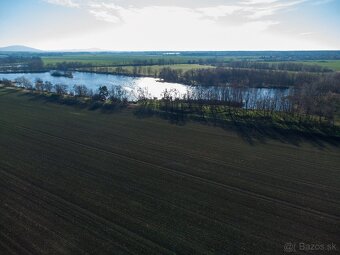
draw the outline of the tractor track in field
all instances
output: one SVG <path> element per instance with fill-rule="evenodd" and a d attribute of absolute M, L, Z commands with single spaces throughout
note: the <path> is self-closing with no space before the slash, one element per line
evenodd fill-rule
<path fill-rule="evenodd" d="M 153 200 L 156 200 L 160 202 L 168 204 L 168 205 L 195 216 L 199 218 L 203 218 L 218 224 L 224 225 L 234 230 L 241 232 L 246 230 L 248 231 L 250 230 L 245 228 L 237 225 L 231 222 L 226 222 L 213 218 L 207 216 L 177 205 L 169 201 L 162 199 L 157 198 L 139 190 L 137 191 L 140 192 L 145 196 L 149 197 Z M 68 201 L 64 199 L 64 198 L 38 186 L 26 181 L 15 175 L 10 174 L 0 168 L 0 172 L 5 173 L 7 177 L 13 179 L 13 185 L 15 186 L 14 182 L 18 180 L 24 184 L 32 186 L 38 190 L 46 193 L 50 196 L 58 197 L 61 202 L 68 202 L 68 205 L 74 205 L 74 207 L 80 208 L 94 215 L 96 215 L 101 219 L 106 219 L 102 217 L 88 209 L 85 209 L 78 205 Z M 278 245 L 273 241 L 263 235 L 252 233 L 247 234 L 257 240 L 264 240 L 274 245 Z M 52 211 L 64 219 L 69 221 L 67 215 L 65 216 L 60 215 L 55 211 L 65 211 L 65 208 L 59 208 L 55 205 L 43 198 L 44 203 L 52 207 L 58 209 Z M 28 196 L 24 194 L 20 193 L 16 190 L 10 189 L 13 193 L 15 193 L 20 197 L 25 197 L 25 201 L 31 201 L 32 203 L 36 203 L 32 200 L 32 196 Z M 36 198 L 41 200 L 41 196 L 33 196 Z M 132 231 L 124 227 L 121 227 L 128 231 Z M 133 234 L 139 236 L 138 232 Z M 51 208 L 46 208 L 49 212 Z M 45 208 L 41 205 L 38 205 L 42 208 Z M 115 223 L 111 223 L 118 226 L 120 226 Z M 286 235 L 287 240 L 290 238 Z M 110 242 L 110 239 L 105 241 Z M 97 232 L 93 234 L 98 234 Z M 73 212 L 77 213 L 76 211 Z M 166 249 L 165 247 L 162 248 Z"/>
<path fill-rule="evenodd" d="M 229 221 L 223 221 L 214 217 L 213 218 L 208 216 L 204 214 L 199 213 L 189 209 L 182 206 L 180 206 L 168 200 L 159 198 L 152 195 L 146 192 L 139 188 L 135 188 L 133 189 L 141 195 L 155 201 L 165 204 L 170 207 L 175 208 L 190 214 L 198 217 L 204 219 L 223 225 L 227 226 L 234 229 L 235 230 L 239 231 L 243 231 L 245 230 L 249 231 L 249 229 L 240 226 L 233 223 Z M 267 238 L 267 237 L 253 233 L 248 232 L 250 237 L 251 236 L 252 236 L 256 238 L 263 239 L 267 240 L 268 242 L 272 241 Z M 103 175 L 94 174 L 90 172 L 85 173 L 91 178 L 103 178 Z M 107 179 L 101 179 L 101 181 L 107 182 L 107 183 L 112 185 L 112 183 Z M 282 235 L 286 235 L 287 240 L 290 237 L 287 235 L 282 233 Z M 44 190 L 46 190 L 41 187 L 39 187 L 40 189 Z M 20 179 L 22 178 L 15 175 L 15 176 Z M 256 225 L 260 226 L 260 223 Z M 26 198 L 29 200 L 29 197 Z M 137 175 L 134 176 L 138 177 Z"/>
<path fill-rule="evenodd" d="M 262 174 L 268 177 L 274 177 L 278 179 L 293 182 L 297 185 L 301 184 L 313 188 L 317 187 L 322 190 L 328 192 L 336 192 L 340 194 L 340 189 L 336 187 L 331 187 L 324 185 L 290 177 L 278 174 L 274 174 L 270 171 L 265 171 L 260 169 L 256 169 L 256 174 Z M 242 162 L 237 163 L 243 166 L 239 166 L 219 159 L 212 158 L 201 154 L 200 153 L 199 158 L 218 165 L 232 168 L 238 170 L 247 174 L 255 174 L 252 171 L 246 170 L 244 166 L 249 167 L 249 165 Z M 81 144 L 85 146 L 89 146 L 94 148 L 103 149 L 90 145 L 71 140 L 71 139 L 58 136 L 42 131 L 18 125 L 0 120 L 3 124 L 8 126 L 11 125 L 20 128 L 28 130 L 32 132 L 44 134 L 48 136 L 69 141 L 75 143 Z M 167 147 L 158 143 L 148 142 L 150 144 L 155 145 L 155 147 L 160 148 L 166 152 L 171 151 Z M 128 140 L 143 147 L 144 143 L 132 138 L 124 137 L 124 140 Z M 197 159 L 197 155 L 195 158 L 194 154 L 181 151 L 181 155 L 185 156 L 192 159 Z M 326 197 L 326 200 L 333 203 L 338 203 L 334 200 L 328 200 Z M 110 134 L 111 136 L 115 136 L 120 138 L 120 136 L 115 134 Z M 289 159 L 292 160 L 296 160 L 296 162 L 301 162 L 301 160 L 295 159 Z M 113 154 L 116 152 L 110 152 L 112 151 L 104 150 Z M 174 149 L 176 147 L 170 146 Z M 124 156 L 126 155 L 118 154 Z"/>
<path fill-rule="evenodd" d="M 55 207 L 64 212 L 64 214 L 66 209 L 70 214 L 81 215 L 81 216 L 86 218 L 82 220 L 88 224 L 98 224 L 102 225 L 102 229 L 107 229 L 108 226 L 110 226 L 110 231 L 114 232 L 118 236 L 122 237 L 123 240 L 125 236 L 126 237 L 130 237 L 129 241 L 133 242 L 138 247 L 144 246 L 144 249 L 151 251 L 156 247 L 161 250 L 165 254 L 172 254 L 173 252 L 163 247 L 158 244 L 135 233 L 128 229 L 117 224 L 74 203 L 72 203 L 59 196 L 52 193 L 47 190 L 32 184 L 30 182 L 23 180 L 19 177 L 9 173 L 6 171 L 1 169 L 0 172 L 8 178 L 13 180 L 16 182 L 21 182 L 22 186 L 26 185 L 32 186 L 36 189 L 35 193 L 39 195 L 39 199 L 43 199 L 42 198 L 41 194 L 46 193 L 50 198 L 50 202 L 46 201 L 46 196 L 43 200 L 47 205 L 50 204 L 50 206 Z M 126 248 L 117 242 L 107 238 L 107 239 L 103 241 L 110 242 L 124 250 L 129 253 L 130 253 Z M 56 202 L 61 205 L 67 205 L 68 210 L 64 207 L 58 208 L 57 205 L 51 205 L 52 202 Z M 13 189 L 11 191 L 16 193 L 20 196 L 26 196 Z M 97 237 L 98 233 L 93 232 Z M 89 227 L 88 230 L 94 232 Z M 33 198 L 25 197 L 30 200 Z M 19 184 L 11 183 L 14 185 L 18 185 Z M 63 218 L 65 219 L 68 218 L 64 216 Z M 31 188 L 31 192 L 33 191 Z"/>
<path fill-rule="evenodd" d="M 340 196 L 340 189 L 335 187 L 331 187 L 316 183 L 305 181 L 282 175 L 278 174 L 272 174 L 274 172 L 257 169 L 256 174 L 261 174 L 267 177 L 273 177 L 279 180 L 284 180 L 293 183 L 297 185 L 303 185 L 307 186 L 312 189 L 316 187 L 324 192 L 336 192 Z M 247 174 L 254 175 L 253 171 L 246 170 L 246 167 L 250 167 L 248 165 L 241 162 L 237 165 L 221 160 L 201 155 L 200 154 L 199 158 L 207 161 L 207 162 L 216 164 L 220 166 L 227 167 L 234 170 L 236 169 L 241 172 Z M 33 129 L 26 127 L 6 122 L 0 120 L 3 124 L 16 126 L 16 127 L 28 130 L 32 132 L 39 133 L 58 139 L 60 139 L 81 145 L 99 149 L 113 154 L 127 157 L 132 158 L 123 154 L 114 152 L 91 145 L 86 144 L 71 140 L 71 139 L 58 136 L 42 131 Z M 293 191 L 281 186 L 280 187 L 272 185 L 267 182 L 256 180 L 260 183 L 264 185 L 270 186 L 274 188 L 281 188 L 279 189 L 289 192 Z M 169 148 L 156 143 L 148 142 L 163 150 L 162 151 L 166 152 L 170 152 Z M 181 155 L 183 155 L 194 160 L 198 158 L 194 156 L 195 155 L 185 152 L 181 151 Z M 135 139 L 124 137 L 124 139 L 129 140 L 136 144 L 143 146 L 145 144 Z M 335 204 L 340 205 L 340 203 L 333 199 L 322 197 L 323 201 L 326 201 Z M 310 194 L 294 191 L 294 193 L 297 193 L 311 197 L 311 198 L 320 199 L 320 197 L 312 196 Z M 242 179 L 246 180 L 253 181 L 253 180 L 243 175 Z M 237 178 L 234 172 L 233 176 Z M 142 161 L 148 163 L 150 162 L 144 161 Z M 137 159 L 133 159 L 136 161 Z M 238 165 L 242 164 L 242 166 Z M 115 136 L 119 135 L 112 135 Z"/>
<path fill-rule="evenodd" d="M 137 159 L 124 155 L 93 146 L 62 137 L 51 134 L 47 132 L 36 130 L 26 127 L 9 123 L 4 121 L 0 121 L 8 126 L 11 126 L 20 129 L 44 135 L 58 140 L 63 141 L 74 144 L 78 146 L 99 152 L 112 155 L 119 158 L 132 161 L 161 170 L 166 173 L 171 173 L 175 175 L 193 179 L 199 182 L 213 186 L 217 186 L 226 190 L 238 193 L 271 203 L 275 203 L 289 208 L 293 208 L 318 217 L 326 217 L 335 221 L 340 221 L 340 216 L 330 214 L 323 212 L 310 208 L 306 208 L 295 204 L 288 201 L 280 200 L 269 196 L 263 195 L 247 190 L 218 182 L 201 177 L 186 173 L 166 167 L 157 165 L 149 162 Z"/>
<path fill-rule="evenodd" d="M 168 200 L 160 199 L 156 197 L 150 193 L 144 192 L 144 189 L 136 188 L 132 183 L 133 190 L 143 197 L 148 197 L 152 200 L 156 200 L 161 203 L 165 204 L 171 208 L 175 208 L 189 213 L 193 215 L 198 216 L 202 218 L 210 220 L 213 222 L 218 223 L 222 225 L 227 225 L 231 227 L 234 226 L 234 229 L 243 230 L 247 229 L 246 225 L 241 227 L 234 224 L 233 222 L 221 220 L 221 217 L 211 217 L 200 213 L 194 212 L 190 209 L 175 204 Z M 104 174 L 97 171 L 87 171 L 83 169 L 81 172 L 87 178 L 98 181 L 98 183 L 106 183 L 110 185 L 114 185 L 120 188 L 121 186 L 111 183 L 110 180 L 111 178 L 108 179 Z M 253 229 L 248 229 L 247 233 L 251 233 L 251 236 L 258 237 L 258 235 L 251 230 Z M 138 179 L 140 176 L 134 173 L 129 173 L 128 177 L 129 176 Z M 78 171 L 71 166 L 66 166 L 68 172 L 71 171 Z M 234 201 L 233 203 L 243 207 L 248 205 Z M 281 235 L 286 237 L 287 240 L 289 240 L 289 234 L 281 232 Z M 269 217 L 270 213 L 266 211 L 262 212 Z M 261 228 L 261 224 L 255 223 L 251 224 L 256 225 Z M 149 181 L 147 185 L 152 185 L 153 181 Z M 287 220 L 292 220 L 283 216 L 279 216 Z M 248 207 L 255 211 L 255 207 L 251 206 Z M 215 206 L 208 203 L 204 206 Z M 124 175 L 124 171 L 118 171 L 123 175 Z M 260 237 L 264 239 L 268 238 L 264 236 Z M 240 221 L 244 221 L 246 219 L 239 219 Z M 8 164 L 8 169 L 12 168 Z M 311 229 L 316 227 L 311 225 Z M 156 179 L 153 176 L 152 179 Z M 50 162 L 53 163 L 53 160 Z M 43 187 L 40 188 L 44 189 Z M 145 183 L 145 181 L 142 182 Z"/>

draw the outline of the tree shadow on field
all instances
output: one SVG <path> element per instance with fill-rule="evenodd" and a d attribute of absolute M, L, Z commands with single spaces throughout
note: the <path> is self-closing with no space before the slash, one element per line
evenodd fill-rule
<path fill-rule="evenodd" d="M 78 109 L 84 109 L 88 107 L 88 104 L 80 101 L 75 98 L 70 97 L 68 98 L 55 94 L 48 95 L 44 94 L 31 93 L 27 92 L 29 93 L 23 93 L 22 96 L 25 96 L 31 98 L 28 100 L 33 101 L 37 101 L 45 103 L 50 103 L 63 105 L 72 106 Z"/>
<path fill-rule="evenodd" d="M 303 143 L 308 143 L 322 150 L 328 145 L 336 147 L 340 147 L 340 127 L 319 126 L 316 132 L 315 127 L 306 125 L 301 127 L 293 126 L 287 126 L 283 128 L 276 126 L 271 122 L 262 121 L 230 119 L 231 120 L 211 119 L 200 116 L 193 117 L 183 116 L 184 115 L 179 116 L 174 113 L 169 114 L 164 112 L 160 113 L 147 109 L 138 109 L 133 113 L 139 118 L 159 117 L 169 121 L 169 123 L 177 125 L 184 125 L 190 121 L 206 125 L 218 127 L 228 131 L 234 132 L 245 142 L 253 146 L 257 144 L 264 144 L 271 140 L 279 141 L 279 142 L 296 146 L 299 146 Z"/>
<path fill-rule="evenodd" d="M 327 146 L 340 147 L 340 127 L 334 126 L 335 127 L 318 125 L 316 123 L 308 125 L 306 124 L 286 123 L 280 126 L 266 118 L 260 119 L 250 119 L 232 116 L 227 119 L 210 118 L 206 116 L 192 115 L 179 111 L 166 112 L 139 106 L 134 108 L 134 114 L 138 119 L 156 117 L 166 120 L 172 124 L 181 126 L 185 125 L 189 122 L 199 123 L 203 125 L 213 126 L 221 128 L 227 131 L 231 131 L 237 134 L 244 142 L 254 146 L 266 143 L 271 140 L 278 141 L 282 143 L 298 146 L 306 142 L 322 150 Z M 98 101 L 91 101 L 85 102 L 73 97 L 65 97 L 54 94 L 42 94 L 27 92 L 25 93 L 20 93 L 19 96 L 29 97 L 29 100 L 47 103 L 52 103 L 71 106 L 80 109 L 86 109 L 90 111 L 98 111 L 107 114 L 118 112 L 127 107 L 127 105 L 117 104 L 108 104 Z"/>
<path fill-rule="evenodd" d="M 17 91 L 13 89 L 9 89 L 5 87 L 0 87 L 1 91 L 0 92 L 0 96 L 5 96 L 11 94 L 18 92 Z"/>
<path fill-rule="evenodd" d="M 320 149 L 324 149 L 328 145 L 339 147 L 340 145 L 340 137 L 335 135 L 334 133 L 318 133 L 314 131 L 310 130 L 301 131 L 292 129 L 283 129 L 260 124 L 251 124 L 244 123 L 240 124 L 234 124 L 234 126 L 223 127 L 228 130 L 232 129 L 244 140 L 250 144 L 254 145 L 257 143 L 265 143 L 270 140 L 274 140 L 278 141 L 282 143 L 290 144 L 295 146 L 299 146 L 303 143 L 308 143 Z"/>
<path fill-rule="evenodd" d="M 148 108 L 139 107 L 134 110 L 134 115 L 138 118 L 142 119 L 145 118 L 158 117 L 162 119 L 167 120 L 169 123 L 181 126 L 183 126 L 187 123 L 188 119 L 187 116 L 186 116 L 182 114 L 171 113 L 159 112 L 152 110 Z"/>

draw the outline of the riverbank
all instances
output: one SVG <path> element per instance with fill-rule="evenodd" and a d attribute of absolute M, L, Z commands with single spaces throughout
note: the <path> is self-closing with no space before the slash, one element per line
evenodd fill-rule
<path fill-rule="evenodd" d="M 34 71 L 22 70 L 6 71 L 0 71 L 0 74 L 12 74 L 21 73 L 25 74 L 30 73 L 38 73 L 36 74 L 48 72 L 51 70 L 47 69 L 46 70 Z"/>
<path fill-rule="evenodd" d="M 49 73 L 33 74 L 0 74 L 0 78 L 15 80 L 16 85 L 22 87 L 33 90 L 52 92 L 57 92 L 57 94 L 92 97 L 99 93 L 99 88 L 105 87 L 107 96 L 111 93 L 115 98 L 119 94 L 119 101 L 137 101 L 145 99 L 156 99 L 165 101 L 170 100 L 171 104 L 182 101 L 187 102 L 201 102 L 209 108 L 211 104 L 231 106 L 231 105 L 245 109 L 247 111 L 258 110 L 266 113 L 283 112 L 290 114 L 306 122 L 313 121 L 317 118 L 319 123 L 327 122 L 334 125 L 337 121 L 338 112 L 337 109 L 340 99 L 339 81 L 336 73 L 331 75 L 321 76 L 309 83 L 303 83 L 303 86 L 286 89 L 279 86 L 268 88 L 266 83 L 259 84 L 258 86 L 248 87 L 241 83 L 231 84 L 227 83 L 223 86 L 190 86 L 178 83 L 159 82 L 159 80 L 154 78 L 142 78 L 123 76 L 81 72 L 73 72 L 73 78 L 59 77 L 54 77 Z M 209 73 L 220 74 L 218 70 L 214 69 L 213 71 L 209 70 L 202 71 L 203 79 L 209 79 Z"/>
<path fill-rule="evenodd" d="M 273 138 L 285 136 L 312 137 L 320 139 L 329 139 L 340 140 L 340 126 L 331 123 L 327 120 L 318 118 L 317 116 L 305 115 L 295 115 L 288 112 L 256 110 L 244 109 L 236 104 L 227 104 L 211 101 L 192 101 L 178 100 L 174 101 L 143 99 L 135 102 L 129 101 L 122 98 L 111 97 L 103 101 L 98 96 L 94 97 L 82 97 L 66 94 L 62 95 L 49 92 L 27 90 L 20 88 L 10 87 L 11 90 L 37 101 L 63 105 L 80 109 L 86 109 L 92 111 L 99 111 L 107 113 L 112 113 L 126 109 L 134 109 L 136 117 L 143 118 L 156 117 L 169 120 L 170 122 L 183 125 L 189 122 L 196 122 L 232 130 L 240 131 L 250 138 L 259 137 Z M 3 89 L 8 89 L 4 86 Z"/>

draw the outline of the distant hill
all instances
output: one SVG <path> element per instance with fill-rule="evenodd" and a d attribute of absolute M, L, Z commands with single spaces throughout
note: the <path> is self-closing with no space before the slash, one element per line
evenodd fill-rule
<path fill-rule="evenodd" d="M 70 49 L 60 50 L 56 50 L 54 51 L 61 52 L 107 52 L 107 50 L 105 50 L 98 48 L 89 48 L 85 49 Z"/>
<path fill-rule="evenodd" d="M 21 45 L 12 45 L 14 46 L 0 47 L 0 51 L 15 52 L 42 52 L 42 50 L 37 49 Z"/>

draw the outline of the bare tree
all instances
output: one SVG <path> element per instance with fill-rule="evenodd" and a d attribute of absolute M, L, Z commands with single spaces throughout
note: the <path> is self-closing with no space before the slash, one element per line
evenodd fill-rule
<path fill-rule="evenodd" d="M 85 97 L 88 96 L 88 88 L 84 85 L 74 85 L 73 88 L 75 96 L 81 97 Z"/>
<path fill-rule="evenodd" d="M 23 76 L 21 77 L 19 77 L 15 79 L 15 84 L 20 87 L 22 87 L 26 89 L 32 90 L 33 89 L 33 85 L 32 82 Z"/>
<path fill-rule="evenodd" d="M 44 91 L 51 92 L 52 92 L 53 88 L 53 86 L 51 82 L 47 81 L 45 81 L 44 86 Z"/>
<path fill-rule="evenodd" d="M 37 78 L 35 82 L 35 89 L 40 92 L 42 92 L 44 89 L 44 83 L 42 79 L 38 78 Z"/>
<path fill-rule="evenodd" d="M 68 86 L 63 84 L 56 84 L 55 86 L 55 90 L 56 94 L 61 95 L 63 95 L 67 93 Z"/>

